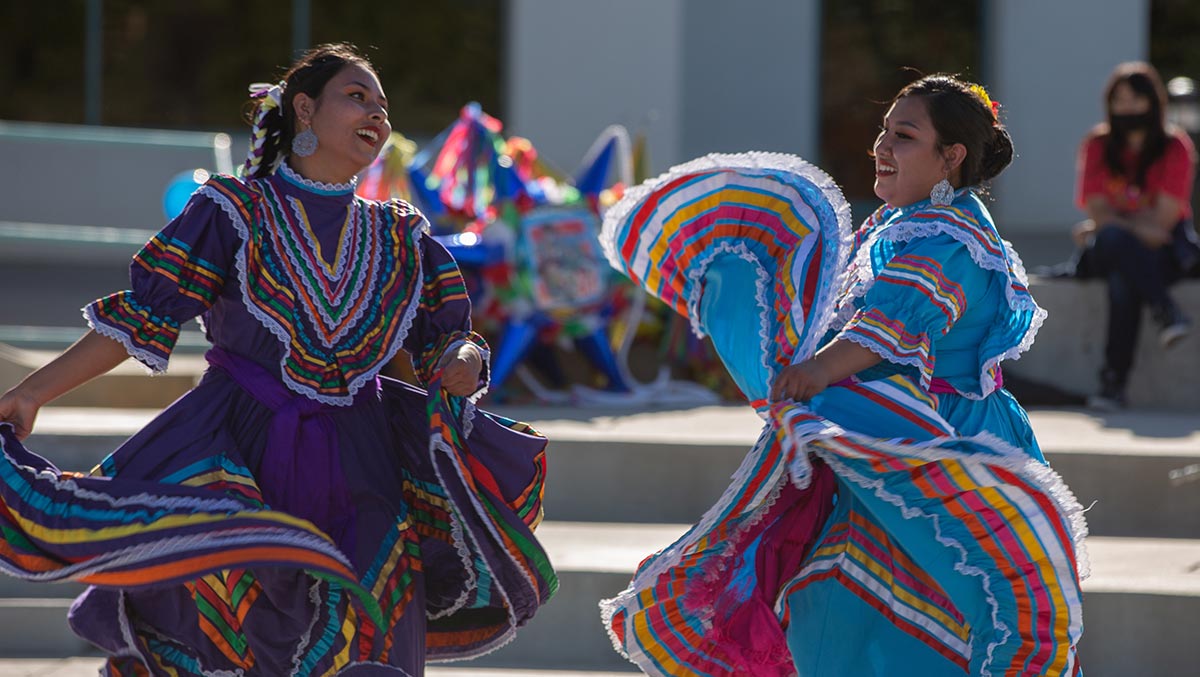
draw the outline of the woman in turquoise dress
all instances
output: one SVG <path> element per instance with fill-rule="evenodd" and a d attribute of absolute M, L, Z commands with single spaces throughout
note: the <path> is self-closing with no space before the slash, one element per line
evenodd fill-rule
<path fill-rule="evenodd" d="M 1003 387 L 1001 361 L 1015 358 L 1031 345 L 1045 314 L 1030 296 L 1020 259 L 1000 235 L 980 196 L 980 187 L 1012 161 L 1012 144 L 985 89 L 948 76 L 929 76 L 906 86 L 894 99 L 875 144 L 876 193 L 886 203 L 851 234 L 848 207 L 829 177 L 796 157 L 772 155 L 711 156 L 678 168 L 631 193 L 605 217 L 605 238 L 611 262 L 692 319 L 697 331 L 709 334 L 735 379 L 767 424 L 722 498 L 683 538 L 641 564 L 628 590 L 601 605 L 615 646 L 648 673 L 664 675 L 1079 675 L 1076 647 L 1082 631 L 1080 579 L 1087 572 L 1082 511 L 1065 485 L 1046 464 L 1023 409 Z"/>

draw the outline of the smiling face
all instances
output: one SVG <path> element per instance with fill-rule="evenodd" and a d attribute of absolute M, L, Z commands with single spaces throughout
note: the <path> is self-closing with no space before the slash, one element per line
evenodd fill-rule
<path fill-rule="evenodd" d="M 338 183 L 347 181 L 373 162 L 391 132 L 386 97 L 375 73 L 366 67 L 352 63 L 345 66 L 327 82 L 319 97 L 314 99 L 302 93 L 296 95 L 294 102 L 298 132 L 311 127 L 318 139 L 317 152 L 306 158 L 291 157 L 292 165 L 307 178 Z"/>
<path fill-rule="evenodd" d="M 940 152 L 937 146 L 938 136 L 925 103 L 919 96 L 906 96 L 895 101 L 885 116 L 882 127 L 873 147 L 875 163 L 875 194 L 892 207 L 902 207 L 928 198 L 934 185 L 943 178 L 948 178 L 957 186 L 957 168 L 961 161 L 960 152 L 965 157 L 965 147 L 958 143 Z"/>

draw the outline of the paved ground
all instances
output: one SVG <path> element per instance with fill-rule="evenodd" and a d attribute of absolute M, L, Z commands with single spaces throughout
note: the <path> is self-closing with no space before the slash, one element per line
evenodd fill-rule
<path fill-rule="evenodd" d="M 0 674 L 4 677 L 96 677 L 102 659 L 91 657 L 75 657 L 64 659 L 0 659 Z M 507 670 L 448 668 L 431 668 L 426 671 L 427 677 L 629 677 L 630 673 L 565 671 Z"/>

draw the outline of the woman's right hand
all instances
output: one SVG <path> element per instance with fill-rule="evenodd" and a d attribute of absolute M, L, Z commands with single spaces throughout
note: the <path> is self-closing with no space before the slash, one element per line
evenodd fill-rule
<path fill-rule="evenodd" d="M 31 434 L 41 404 L 33 397 L 24 393 L 19 386 L 10 390 L 0 397 L 0 422 L 12 423 L 16 436 L 19 440 L 23 440 Z"/>
<path fill-rule="evenodd" d="M 831 381 L 828 371 L 818 359 L 810 359 L 797 364 L 789 365 L 782 370 L 772 384 L 771 393 L 771 401 L 780 401 L 788 398 L 798 402 L 807 401 L 827 388 Z"/>

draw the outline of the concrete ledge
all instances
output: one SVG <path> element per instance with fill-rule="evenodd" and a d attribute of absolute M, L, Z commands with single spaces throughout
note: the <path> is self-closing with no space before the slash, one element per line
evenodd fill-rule
<path fill-rule="evenodd" d="M 0 600 L 0 627 L 4 627 L 4 632 L 0 632 L 0 656 L 75 656 L 93 652 L 94 648 L 71 631 L 66 619 L 72 600 L 56 598 L 10 598 Z"/>
<path fill-rule="evenodd" d="M 84 226 L 23 222 L 0 221 L 0 261 L 11 262 L 36 262 L 58 266 L 74 262 L 126 264 L 156 232 L 148 229 Z"/>
<path fill-rule="evenodd" d="M 172 356 L 167 373 L 151 376 L 141 364 L 130 358 L 105 375 L 98 377 L 55 400 L 55 405 L 69 407 L 98 407 L 133 408 L 164 407 L 194 387 L 207 365 L 202 356 L 181 354 Z M 27 350 L 0 342 L 0 393 L 14 386 L 32 371 L 51 361 L 59 354 L 59 350 Z"/>
<path fill-rule="evenodd" d="M 1098 372 L 1103 362 L 1107 315 L 1106 285 L 1102 280 L 1053 280 L 1034 276 L 1031 280 L 1030 289 L 1039 304 L 1048 311 L 1048 316 L 1032 348 L 1018 360 L 1005 363 L 1004 370 L 1022 377 L 1083 395 L 1094 393 L 1098 388 Z M 1185 280 L 1172 288 L 1172 295 L 1197 325 L 1194 333 L 1166 352 L 1158 344 L 1158 328 L 1145 312 L 1127 395 L 1131 407 L 1200 411 L 1200 280 Z"/>
<path fill-rule="evenodd" d="M 1134 593 L 1087 593 L 1085 588 L 1084 605 L 1084 635 L 1079 647 L 1081 661 L 1086 677 L 1173 676 L 1194 675 L 1200 662 L 1200 644 L 1196 640 L 1196 619 L 1200 618 L 1200 596 L 1168 596 Z"/>
<path fill-rule="evenodd" d="M 32 582 L 12 577 L 4 574 L 0 574 L 0 599 L 34 598 L 49 599 L 71 599 L 83 593 L 86 585 L 72 581 L 49 583 Z"/>
<path fill-rule="evenodd" d="M 530 423 L 549 437 L 549 474 L 544 505 L 550 519 L 636 523 L 691 523 L 718 499 L 755 439 L 761 422 L 747 407 L 702 407 L 688 410 L 627 413 L 566 408 L 552 409 L 501 407 L 498 412 Z M 1092 534 L 1111 536 L 1200 538 L 1200 481 L 1172 481 L 1171 473 L 1200 463 L 1200 425 L 1194 416 L 1180 413 L 1126 412 L 1100 416 L 1077 410 L 1033 410 L 1029 416 L 1046 455 L 1086 508 Z M 55 407 L 44 408 L 27 445 L 65 470 L 87 471 L 157 414 L 159 410 Z"/>
<path fill-rule="evenodd" d="M 0 207 L 0 219 L 15 221 L 46 221 L 53 223 L 157 229 L 165 223 L 162 204 L 163 192 L 174 175 L 200 168 L 229 173 L 232 169 L 231 137 L 224 133 L 215 133 L 0 121 L 0 154 L 6 161 L 0 164 L 0 184 L 5 186 L 5 201 Z M 70 199 L 63 199 L 63 182 L 70 189 Z M 58 181 L 46 181 L 46 176 L 56 176 Z"/>

